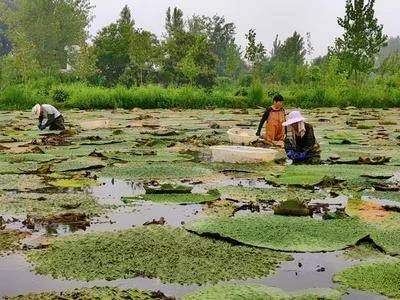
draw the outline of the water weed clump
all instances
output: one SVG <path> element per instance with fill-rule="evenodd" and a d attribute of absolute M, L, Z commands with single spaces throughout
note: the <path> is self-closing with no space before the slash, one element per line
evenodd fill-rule
<path fill-rule="evenodd" d="M 280 261 L 289 259 L 289 256 L 268 250 L 259 249 L 243 246 L 234 246 L 227 242 L 204 238 L 190 233 L 184 230 L 158 226 L 147 226 L 124 231 L 84 235 L 55 240 L 47 250 L 29 252 L 28 259 L 35 264 L 35 270 L 40 274 L 49 274 L 56 278 L 84 280 L 104 279 L 111 280 L 141 276 L 152 278 L 158 278 L 164 282 L 186 284 L 202 284 L 227 280 L 266 277 L 275 269 Z"/>

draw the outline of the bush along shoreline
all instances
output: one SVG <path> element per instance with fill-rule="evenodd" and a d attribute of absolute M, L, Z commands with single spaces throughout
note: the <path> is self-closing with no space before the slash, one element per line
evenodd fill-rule
<path fill-rule="evenodd" d="M 125 109 L 140 108 L 145 109 L 170 108 L 193 109 L 222 108 L 254 108 L 269 105 L 271 97 L 278 92 L 284 95 L 287 107 L 311 108 L 326 107 L 345 107 L 352 106 L 362 108 L 391 108 L 400 107 L 400 89 L 387 89 L 380 85 L 348 85 L 340 87 L 321 87 L 309 85 L 289 85 L 285 86 L 271 85 L 266 88 L 260 87 L 236 87 L 221 89 L 216 88 L 211 90 L 188 86 L 180 87 L 163 87 L 154 85 L 129 88 L 122 86 L 110 88 L 77 84 L 66 84 L 45 88 L 32 87 L 21 85 L 9 86 L 0 91 L 0 110 L 22 110 L 29 109 L 37 103 L 52 103 L 64 108 L 93 109 L 110 109 L 121 108 Z"/>

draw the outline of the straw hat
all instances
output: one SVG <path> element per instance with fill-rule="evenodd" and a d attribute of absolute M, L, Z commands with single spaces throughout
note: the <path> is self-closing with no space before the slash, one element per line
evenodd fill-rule
<path fill-rule="evenodd" d="M 303 117 L 299 111 L 291 111 L 293 112 L 289 113 L 287 121 L 282 124 L 284 126 L 289 126 L 296 123 L 302 122 L 308 120 L 304 117 Z"/>
<path fill-rule="evenodd" d="M 40 104 L 36 104 L 32 109 L 32 114 L 35 116 L 39 116 L 40 114 L 41 109 L 41 105 Z"/>

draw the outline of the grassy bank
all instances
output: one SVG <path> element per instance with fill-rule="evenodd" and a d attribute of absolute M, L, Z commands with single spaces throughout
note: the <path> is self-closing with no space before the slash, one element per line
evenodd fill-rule
<path fill-rule="evenodd" d="M 0 91 L 0 110 L 30 109 L 35 103 L 55 103 L 59 106 L 68 108 L 91 109 L 109 109 L 120 108 L 131 109 L 136 107 L 145 109 L 164 108 L 200 109 L 211 108 L 248 108 L 268 105 L 273 94 L 282 93 L 286 100 L 286 107 L 314 108 L 319 107 L 342 107 L 353 106 L 367 108 L 385 108 L 400 107 L 400 88 L 388 88 L 382 85 L 368 85 L 356 86 L 352 85 L 323 87 L 315 85 L 291 85 L 287 86 L 269 85 L 265 87 L 247 88 L 233 87 L 221 89 L 217 88 L 211 91 L 193 87 L 165 88 L 158 86 L 137 87 L 129 89 L 121 86 L 113 88 L 91 87 L 81 84 L 69 84 L 42 88 L 19 85 L 7 87 Z"/>

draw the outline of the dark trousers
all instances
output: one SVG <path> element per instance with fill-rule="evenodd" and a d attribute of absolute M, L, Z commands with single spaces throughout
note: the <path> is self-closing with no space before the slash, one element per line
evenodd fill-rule
<path fill-rule="evenodd" d="M 55 131 L 60 130 L 65 130 L 64 119 L 62 115 L 58 116 L 60 117 L 55 118 L 53 122 L 50 124 L 49 125 L 49 130 Z"/>

